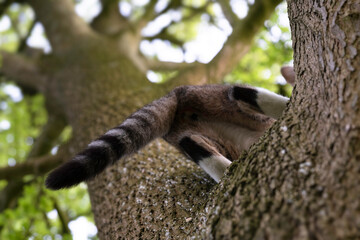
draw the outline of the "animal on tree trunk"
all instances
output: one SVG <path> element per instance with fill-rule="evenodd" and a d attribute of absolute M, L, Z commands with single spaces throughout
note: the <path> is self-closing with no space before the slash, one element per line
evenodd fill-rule
<path fill-rule="evenodd" d="M 46 186 L 51 189 L 58 189 L 70 187 L 92 178 L 101 172 L 108 166 L 113 164 L 124 156 L 133 154 L 156 138 L 161 137 L 174 146 L 196 163 L 218 183 L 232 161 L 238 158 L 242 151 L 247 149 L 262 136 L 265 132 L 282 113 L 290 99 L 264 89 L 241 85 L 204 85 L 202 86 L 183 86 L 176 88 L 167 95 L 143 107 L 128 117 L 123 123 L 107 132 L 89 144 L 86 149 L 79 153 L 72 159 L 50 173 L 46 180 Z M 287 82 L 293 85 L 295 81 L 295 75 L 292 67 L 284 67 L 280 70 Z"/>

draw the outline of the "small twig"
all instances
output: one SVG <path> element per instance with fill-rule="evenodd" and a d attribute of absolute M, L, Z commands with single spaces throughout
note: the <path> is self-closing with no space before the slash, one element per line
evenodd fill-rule
<path fill-rule="evenodd" d="M 62 227 L 62 233 L 65 234 L 70 234 L 71 232 L 68 226 L 70 219 L 68 215 L 63 211 L 62 210 L 58 204 L 55 198 L 52 198 L 53 204 L 54 207 L 58 214 Z"/>
<path fill-rule="evenodd" d="M 61 163 L 62 163 L 62 159 L 60 156 L 56 155 L 52 156 L 53 155 L 49 155 L 41 157 L 30 159 L 30 160 L 23 163 L 21 163 L 11 167 L 6 167 L 0 168 L 0 179 L 12 180 L 17 179 L 29 174 L 33 174 L 38 176 L 46 173 L 51 169 L 57 166 Z"/>
<path fill-rule="evenodd" d="M 36 20 L 34 20 L 31 24 L 27 33 L 24 37 L 20 38 L 20 42 L 18 47 L 17 52 L 22 52 L 24 51 L 26 47 L 26 43 L 31 34 L 34 27 L 36 23 Z"/>
<path fill-rule="evenodd" d="M 55 144 L 55 143 L 62 132 L 66 125 L 65 121 L 61 116 L 52 114 L 50 112 L 47 123 L 43 126 L 40 134 L 36 139 L 33 145 L 31 150 L 28 155 L 28 158 L 33 158 L 38 156 L 42 156 L 46 154 L 48 154 Z"/>
<path fill-rule="evenodd" d="M 28 89 L 35 92 L 42 91 L 44 87 L 44 83 L 45 79 L 44 77 L 40 72 L 37 64 L 37 60 L 18 54 L 1 51 L 0 54 L 3 58 L 2 66 L 0 70 L 2 74 L 16 82 L 21 88 Z"/>
<path fill-rule="evenodd" d="M 209 5 L 213 3 L 210 1 L 209 1 L 207 2 L 202 6 L 197 8 L 187 6 L 183 7 L 189 9 L 192 11 L 191 14 L 190 14 L 182 19 L 182 21 L 188 21 L 194 18 L 194 17 L 199 15 L 205 13 Z"/>

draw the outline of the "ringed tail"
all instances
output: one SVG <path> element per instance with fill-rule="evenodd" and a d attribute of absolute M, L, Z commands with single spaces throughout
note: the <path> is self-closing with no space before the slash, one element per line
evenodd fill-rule
<path fill-rule="evenodd" d="M 48 188 L 54 190 L 71 187 L 94 177 L 101 172 L 108 166 L 113 164 L 124 156 L 134 153 L 154 139 L 165 135 L 170 129 L 175 114 L 177 103 L 176 95 L 172 92 L 166 96 L 154 101 L 140 109 L 131 115 L 120 125 L 110 130 L 89 144 L 86 149 L 79 153 L 71 160 L 58 167 L 49 174 L 45 183 Z"/>

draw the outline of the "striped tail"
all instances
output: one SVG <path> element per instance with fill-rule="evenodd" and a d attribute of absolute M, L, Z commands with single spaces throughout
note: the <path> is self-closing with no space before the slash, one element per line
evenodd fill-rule
<path fill-rule="evenodd" d="M 51 172 L 48 176 L 45 183 L 48 188 L 56 190 L 73 186 L 81 182 L 92 178 L 104 170 L 107 166 L 111 165 L 125 155 L 134 153 L 154 139 L 165 135 L 170 129 L 176 110 L 177 102 L 175 94 L 172 93 L 155 101 L 143 107 L 129 117 L 120 125 L 110 130 L 100 137 L 89 144 L 86 149 L 78 154 L 72 159 Z"/>

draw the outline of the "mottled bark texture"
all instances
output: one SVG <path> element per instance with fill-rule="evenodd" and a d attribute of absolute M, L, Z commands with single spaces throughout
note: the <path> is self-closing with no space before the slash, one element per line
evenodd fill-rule
<path fill-rule="evenodd" d="M 226 177 L 218 186 L 194 164 L 180 156 L 173 148 L 161 141 L 156 141 L 135 156 L 122 160 L 88 183 L 91 202 L 100 239 L 169 239 L 173 238 L 238 239 L 359 239 L 360 213 L 359 197 L 360 193 L 360 129 L 359 96 L 360 92 L 359 31 L 359 4 L 355 1 L 289 1 L 289 10 L 295 51 L 294 62 L 297 75 L 297 82 L 289 108 L 284 115 L 259 142 L 230 167 Z M 145 16 L 136 27 L 113 11 L 108 11 L 109 5 L 118 6 L 111 1 L 90 27 L 74 13 L 72 0 L 32 0 L 28 3 L 34 8 L 38 21 L 43 23 L 53 49 L 53 53 L 34 59 L 3 54 L 4 67 L 3 73 L 18 82 L 20 86 L 37 90 L 45 95 L 49 112 L 55 116 L 59 116 L 73 128 L 73 139 L 60 156 L 64 161 L 106 130 L 119 124 L 131 112 L 165 93 L 170 87 L 183 83 L 197 84 L 217 81 L 234 67 L 249 47 L 252 38 L 279 1 L 255 1 L 248 17 L 241 21 L 231 14 L 228 1 L 221 1 L 221 5 L 234 30 L 233 34 L 213 61 L 208 64 L 192 64 L 187 68 L 179 64 L 180 74 L 167 85 L 161 86 L 149 83 L 143 73 L 152 66 L 158 68 L 176 68 L 176 64 L 150 63 L 137 52 L 144 20 L 150 21 L 155 1 L 150 1 Z M 99 22 L 124 25 L 118 28 L 104 29 Z M 19 68 L 32 73 L 34 78 L 19 74 Z M 17 189 L 9 184 L 7 193 Z"/>
<path fill-rule="evenodd" d="M 359 100 L 360 90 L 360 5 L 358 1 L 298 1 L 288 0 L 288 7 L 294 50 L 294 62 L 297 83 L 289 106 L 283 117 L 274 125 L 263 139 L 231 166 L 228 175 L 214 192 L 213 199 L 207 203 L 207 207 L 211 212 L 203 215 L 209 220 L 204 224 L 206 229 L 202 233 L 204 238 L 215 239 L 360 239 L 360 104 Z"/>
<path fill-rule="evenodd" d="M 71 142 L 62 148 L 50 164 L 58 164 L 59 159 L 65 161 L 105 131 L 121 123 L 123 119 L 136 109 L 163 95 L 172 88 L 181 84 L 197 84 L 218 81 L 234 67 L 249 48 L 255 35 L 280 1 L 257 0 L 250 8 L 250 14 L 241 21 L 233 14 L 231 18 L 234 31 L 215 59 L 208 64 L 165 63 L 152 59 L 147 59 L 138 52 L 142 28 L 157 16 L 154 8 L 156 1 L 150 1 L 146 7 L 142 18 L 134 22 L 120 16 L 117 10 L 110 9 L 119 6 L 117 1 L 102 1 L 103 10 L 90 26 L 75 14 L 72 0 L 29 0 L 28 2 L 35 12 L 37 21 L 42 22 L 52 47 L 51 54 L 34 57 L 27 56 L 23 53 L 13 54 L 3 53 L 3 67 L 0 71 L 16 82 L 23 89 L 30 89 L 45 95 L 47 108 L 51 116 L 59 116 L 63 125 L 68 124 L 73 128 L 73 136 Z M 123 239 L 184 238 L 195 235 L 195 230 L 200 223 L 196 218 L 203 210 L 214 184 L 195 164 L 183 158 L 171 147 L 162 141 L 156 141 L 134 157 L 122 160 L 88 183 L 92 207 L 100 239 Z M 44 133 L 39 138 L 36 150 L 25 164 L 16 166 L 11 170 L 19 177 L 32 171 L 37 175 L 44 174 L 49 165 L 37 166 L 49 154 L 44 139 L 51 135 L 50 142 L 58 137 L 58 133 L 46 130 L 52 128 L 44 128 Z M 144 74 L 148 69 L 179 70 L 179 74 L 167 84 L 157 85 L 149 83 Z M 7 203 L 16 201 L 17 195 L 11 194 L 27 183 L 21 181 L 15 185 L 9 184 L 2 192 L 6 199 L 3 209 L 11 205 Z M 163 12 L 182 6 L 180 1 L 173 1 Z M 229 10 L 230 6 L 228 1 L 223 1 L 221 5 Z M 49 119 L 50 126 L 57 125 Z"/>

